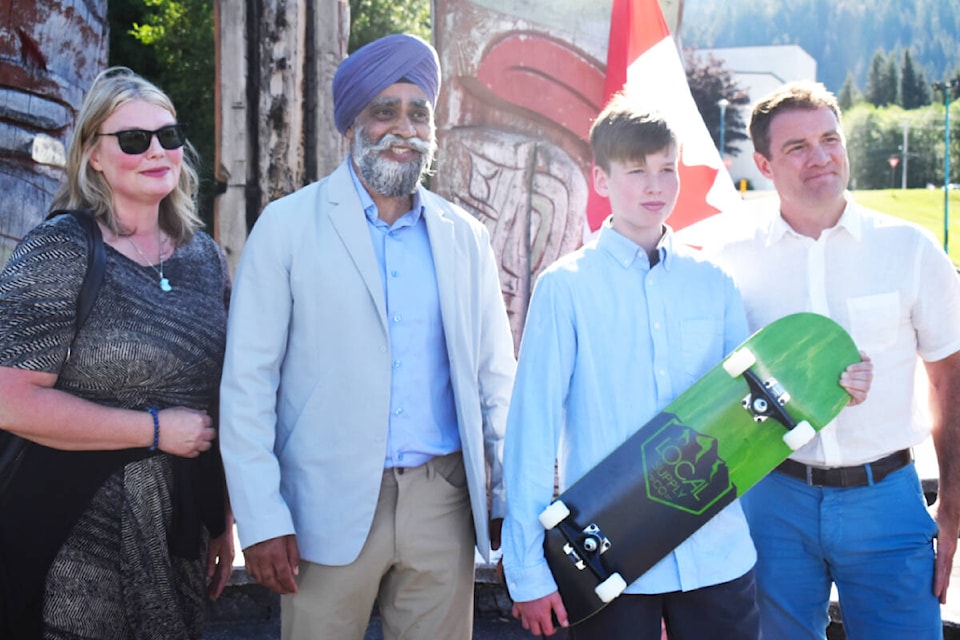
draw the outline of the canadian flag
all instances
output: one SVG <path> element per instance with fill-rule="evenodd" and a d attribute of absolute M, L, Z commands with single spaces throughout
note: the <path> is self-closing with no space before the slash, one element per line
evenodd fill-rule
<path fill-rule="evenodd" d="M 724 211 L 733 211 L 739 208 L 742 202 L 702 119 L 690 92 L 681 59 L 657 0 L 613 0 L 603 101 L 604 106 L 614 94 L 622 90 L 629 95 L 637 95 L 645 104 L 658 109 L 669 116 L 680 138 L 681 146 L 680 171 L 680 191 L 677 204 L 668 222 L 673 229 L 679 230 Z M 598 230 L 610 213 L 609 202 L 594 192 L 591 184 L 587 212 L 588 236 Z M 697 234 L 687 234 L 686 243 L 699 244 Z"/>

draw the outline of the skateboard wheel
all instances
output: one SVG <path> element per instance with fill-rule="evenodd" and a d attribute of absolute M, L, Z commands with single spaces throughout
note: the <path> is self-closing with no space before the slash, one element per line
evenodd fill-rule
<path fill-rule="evenodd" d="M 815 437 L 816 433 L 815 429 L 805 420 L 800 422 L 792 429 L 787 432 L 783 437 L 783 441 L 794 451 L 802 447 Z"/>
<path fill-rule="evenodd" d="M 756 363 L 756 359 L 753 353 L 746 347 L 735 352 L 723 362 L 723 366 L 726 372 L 732 377 L 737 377 Z"/>
<path fill-rule="evenodd" d="M 620 595 L 626 589 L 627 584 L 620 573 L 614 573 L 595 588 L 595 592 L 602 602 L 608 603 Z"/>
<path fill-rule="evenodd" d="M 558 524 L 570 515 L 570 511 L 563 501 L 557 500 L 544 509 L 539 516 L 539 519 L 544 528 L 548 530 L 552 529 Z"/>

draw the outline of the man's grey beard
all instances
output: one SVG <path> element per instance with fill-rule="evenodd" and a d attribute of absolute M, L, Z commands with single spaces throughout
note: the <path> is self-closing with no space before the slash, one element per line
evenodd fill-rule
<path fill-rule="evenodd" d="M 429 141 L 418 137 L 406 138 L 392 134 L 385 134 L 377 143 L 369 140 L 361 126 L 356 123 L 351 155 L 365 183 L 378 194 L 387 197 L 399 197 L 414 194 L 421 179 L 427 172 L 432 162 L 436 148 L 435 138 L 431 135 Z M 405 145 L 419 152 L 419 158 L 409 162 L 399 162 L 382 157 L 381 152 L 389 149 L 394 144 Z"/>

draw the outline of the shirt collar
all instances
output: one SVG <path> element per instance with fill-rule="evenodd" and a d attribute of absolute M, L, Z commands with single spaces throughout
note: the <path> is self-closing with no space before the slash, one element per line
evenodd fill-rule
<path fill-rule="evenodd" d="M 848 192 L 845 196 L 845 207 L 836 225 L 824 231 L 827 235 L 844 230 L 857 240 L 861 239 L 862 229 L 861 213 L 857 204 Z M 772 217 L 769 228 L 767 245 L 772 245 L 779 241 L 786 235 L 799 236 L 777 210 Z"/>
<path fill-rule="evenodd" d="M 349 172 L 369 224 L 387 226 L 379 218 L 377 206 L 356 172 L 352 160 L 347 161 Z M 412 226 L 418 223 L 421 217 L 423 209 L 421 191 L 422 186 L 418 185 L 413 198 L 413 205 L 410 212 L 398 219 L 394 226 Z"/>
<path fill-rule="evenodd" d="M 649 260 L 644 249 L 634 242 L 612 228 L 612 221 L 609 217 L 601 227 L 597 240 L 597 246 L 608 253 L 620 264 L 625 268 L 633 266 L 635 261 L 642 259 L 643 266 L 649 267 Z M 657 249 L 660 258 L 660 262 L 665 268 L 669 268 L 674 250 L 674 240 L 673 231 L 668 225 L 664 225 L 665 230 L 657 245 Z"/>

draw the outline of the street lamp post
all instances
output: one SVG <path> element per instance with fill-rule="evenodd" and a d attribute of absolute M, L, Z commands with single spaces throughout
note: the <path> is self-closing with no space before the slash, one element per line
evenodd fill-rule
<path fill-rule="evenodd" d="M 909 121 L 904 119 L 903 124 L 902 160 L 901 187 L 902 191 L 907 189 L 907 180 L 908 158 L 909 153 L 908 149 L 909 139 L 908 133 L 909 129 Z"/>
<path fill-rule="evenodd" d="M 717 103 L 720 110 L 719 146 L 719 149 L 721 160 L 725 157 L 725 118 L 726 110 L 730 103 L 726 98 L 721 98 Z"/>
<path fill-rule="evenodd" d="M 937 82 L 933 85 L 935 89 L 942 90 L 944 96 L 945 112 L 945 146 L 944 169 L 944 240 L 943 247 L 945 252 L 948 252 L 949 232 L 949 200 L 950 170 L 950 125 L 949 121 L 951 94 L 955 90 L 960 86 L 960 80 L 955 78 L 947 82 Z"/>

